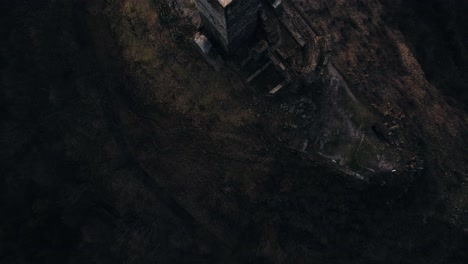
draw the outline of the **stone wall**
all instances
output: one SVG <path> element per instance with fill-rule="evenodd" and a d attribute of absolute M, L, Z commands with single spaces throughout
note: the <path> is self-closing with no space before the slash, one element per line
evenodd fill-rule
<path fill-rule="evenodd" d="M 229 49 L 233 51 L 237 50 L 247 45 L 252 39 L 257 29 L 257 25 L 259 12 L 259 0 L 233 0 L 232 3 L 225 7 L 226 21 L 228 32 Z"/>
<path fill-rule="evenodd" d="M 231 53 L 241 48 L 246 46 L 251 39 L 255 32 L 257 27 L 259 0 L 232 0 L 230 3 L 223 7 L 219 0 L 195 0 L 202 19 L 202 21 L 210 36 L 226 53 Z"/>
<path fill-rule="evenodd" d="M 198 9 L 200 13 L 201 19 L 204 26 L 207 30 L 209 34 L 210 38 L 214 39 L 217 44 L 220 45 L 223 50 L 227 51 L 229 50 L 228 41 L 227 29 L 225 16 L 224 9 L 221 5 L 218 0 L 196 0 L 196 4 Z"/>

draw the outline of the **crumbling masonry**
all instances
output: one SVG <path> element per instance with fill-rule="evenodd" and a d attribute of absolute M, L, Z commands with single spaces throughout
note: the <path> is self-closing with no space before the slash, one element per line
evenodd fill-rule
<path fill-rule="evenodd" d="M 259 7 L 259 0 L 196 0 L 196 4 L 201 16 L 203 24 L 210 36 L 222 49 L 227 54 L 231 54 L 246 46 L 253 38 L 257 27 Z"/>
<path fill-rule="evenodd" d="M 326 42 L 314 33 L 310 22 L 292 0 L 195 0 L 202 20 L 203 25 L 199 32 L 195 35 L 194 40 L 205 59 L 218 71 L 223 68 L 224 61 L 228 60 L 237 65 L 237 69 L 246 84 L 257 89 L 269 91 L 270 96 L 276 94 L 286 86 L 293 86 L 302 78 L 311 78 L 313 72 L 324 68 L 328 61 L 326 54 Z"/>

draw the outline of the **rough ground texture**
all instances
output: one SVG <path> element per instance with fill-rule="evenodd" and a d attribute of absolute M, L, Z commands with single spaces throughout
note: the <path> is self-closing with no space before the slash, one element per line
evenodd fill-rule
<path fill-rule="evenodd" d="M 302 78 L 298 84 L 274 98 L 266 97 L 264 91 L 245 86 L 237 71 L 229 63 L 221 73 L 211 69 L 190 41 L 199 20 L 190 1 L 125 0 L 121 1 L 52 1 L 42 0 L 1 3 L 2 40 L 1 45 L 1 178 L 0 263 L 466 263 L 468 238 L 467 138 L 467 114 L 462 110 L 466 100 L 466 52 L 462 13 L 467 8 L 459 1 L 428 1 L 427 8 L 441 11 L 440 19 L 433 20 L 420 10 L 418 1 L 294 1 L 309 18 L 313 28 L 324 41 L 331 64 Z M 418 14 L 413 23 L 408 22 L 408 14 Z M 440 64 L 440 58 L 453 58 Z"/>

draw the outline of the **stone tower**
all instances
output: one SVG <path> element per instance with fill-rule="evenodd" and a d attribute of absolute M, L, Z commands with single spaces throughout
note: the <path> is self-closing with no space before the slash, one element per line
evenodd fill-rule
<path fill-rule="evenodd" d="M 251 40 L 257 28 L 259 5 L 259 0 L 195 0 L 204 26 L 207 30 L 209 35 L 223 50 L 227 54 L 231 54 L 241 49 L 246 47 Z"/>

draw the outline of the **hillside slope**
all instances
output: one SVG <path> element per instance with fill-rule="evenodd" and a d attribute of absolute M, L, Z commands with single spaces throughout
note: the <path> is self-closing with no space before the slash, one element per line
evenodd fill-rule
<path fill-rule="evenodd" d="M 417 6 L 388 1 L 301 0 L 293 1 L 306 15 L 330 59 L 329 66 L 301 78 L 300 83 L 276 97 L 268 97 L 260 91 L 246 85 L 235 66 L 228 64 L 222 72 L 216 72 L 206 63 L 191 41 L 199 21 L 194 5 L 188 0 L 172 1 L 49 1 L 2 3 L 2 50 L 1 134 L 2 161 L 0 252 L 0 263 L 373 263 L 463 263 L 467 262 L 468 224 L 467 154 L 468 117 L 461 104 L 442 95 L 455 95 L 460 88 L 447 91 L 455 82 L 438 76 L 448 74 L 424 55 L 426 46 L 412 39 L 409 23 L 395 15 L 403 12 L 418 13 Z M 450 66 L 450 71 L 463 80 L 463 67 Z M 428 47 L 445 51 L 438 37 Z M 449 4 L 444 6 L 449 14 L 461 5 Z M 451 27 L 455 36 L 463 36 L 463 28 Z M 431 20 L 420 18 L 417 25 L 431 25 Z M 466 59 L 462 56 L 453 65 L 466 65 Z"/>

